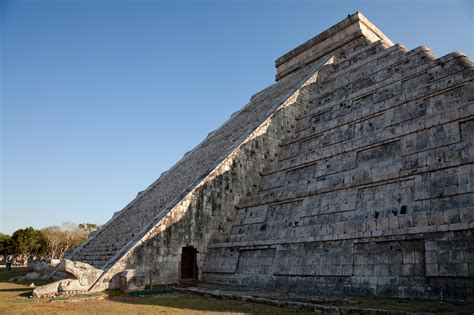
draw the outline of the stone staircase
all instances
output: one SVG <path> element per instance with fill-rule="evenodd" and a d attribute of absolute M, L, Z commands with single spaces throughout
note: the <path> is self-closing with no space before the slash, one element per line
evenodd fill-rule
<path fill-rule="evenodd" d="M 97 268 L 105 269 L 120 258 L 126 245 L 138 240 L 144 233 L 153 227 L 154 218 L 158 217 L 170 209 L 220 162 L 225 158 L 228 153 L 257 127 L 264 120 L 297 88 L 299 84 L 311 72 L 311 66 L 291 74 L 253 96 L 248 104 L 241 110 L 233 114 L 229 120 L 216 130 L 210 133 L 206 139 L 193 150 L 185 154 L 181 160 L 169 170 L 161 175 L 159 179 L 144 191 L 139 193 L 136 198 L 122 210 L 116 213 L 95 235 L 68 257 L 69 259 L 85 262 Z M 352 45 L 366 44 L 366 40 L 361 38 Z"/>

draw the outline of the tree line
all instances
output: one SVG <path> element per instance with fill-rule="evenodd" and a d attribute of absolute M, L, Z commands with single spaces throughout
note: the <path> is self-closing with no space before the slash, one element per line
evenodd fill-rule
<path fill-rule="evenodd" d="M 10 255 L 14 256 L 20 261 L 25 261 L 30 256 L 34 256 L 39 259 L 46 260 L 61 258 L 67 251 L 72 250 L 79 246 L 86 241 L 90 233 L 98 229 L 98 225 L 88 223 L 82 224 L 64 223 L 60 226 L 51 226 L 38 230 L 31 227 L 16 230 L 11 236 L 6 234 L 0 233 L 0 255 L 5 256 Z"/>

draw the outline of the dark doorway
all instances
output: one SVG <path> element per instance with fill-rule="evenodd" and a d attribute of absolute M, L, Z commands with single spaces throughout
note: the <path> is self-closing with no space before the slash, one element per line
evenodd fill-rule
<path fill-rule="evenodd" d="M 188 280 L 197 279 L 197 251 L 194 247 L 190 246 L 186 247 L 182 247 L 181 261 L 181 280 Z"/>

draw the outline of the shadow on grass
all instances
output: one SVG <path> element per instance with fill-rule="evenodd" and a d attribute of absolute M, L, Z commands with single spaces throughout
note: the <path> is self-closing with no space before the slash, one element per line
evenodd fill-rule
<path fill-rule="evenodd" d="M 32 296 L 33 291 L 31 290 L 33 289 L 30 289 L 18 295 L 20 297 L 25 297 L 30 298 L 28 297 Z"/>
<path fill-rule="evenodd" d="M 31 288 L 11 288 L 7 289 L 0 289 L 0 292 L 18 292 L 31 291 Z"/>
<path fill-rule="evenodd" d="M 205 311 L 218 313 L 220 312 L 224 313 L 235 312 L 249 314 L 315 314 L 312 312 L 306 312 L 290 307 L 279 307 L 234 300 L 220 299 L 187 294 L 173 293 L 167 295 L 139 297 L 123 296 L 111 297 L 110 300 L 117 302 L 138 305 L 149 305 L 160 306 L 166 308 L 194 311 Z"/>
<path fill-rule="evenodd" d="M 174 293 L 172 294 L 157 296 L 143 296 L 137 297 L 129 296 L 123 296 L 111 297 L 112 301 L 137 305 L 154 305 L 163 307 L 196 311 L 227 312 L 239 312 L 253 314 L 288 314 L 305 313 L 295 308 L 283 307 L 278 307 L 261 304 L 244 302 L 243 301 L 205 297 L 189 294 L 182 294 Z M 349 307 L 367 309 L 378 309 L 400 311 L 405 312 L 447 314 L 474 314 L 474 303 L 467 301 L 464 302 L 432 300 L 419 300 L 373 297 L 355 296 L 350 299 L 350 302 L 341 303 L 329 303 L 334 306 Z"/>
<path fill-rule="evenodd" d="M 359 307 L 406 311 L 407 312 L 425 313 L 426 312 L 431 313 L 454 314 L 474 314 L 474 302 L 464 302 L 432 300 L 416 300 L 392 298 L 373 297 L 363 296 L 352 297 L 353 306 Z"/>
<path fill-rule="evenodd" d="M 7 271 L 5 268 L 0 268 L 0 283 L 6 283 L 24 285 L 28 285 L 32 283 L 33 283 L 37 286 L 38 286 L 46 284 L 53 282 L 53 280 L 48 280 L 50 279 L 44 280 L 37 279 L 35 280 L 29 280 L 16 282 L 16 281 L 12 282 L 8 281 L 13 277 L 22 276 L 30 272 L 28 268 L 26 267 L 13 267 L 11 271 Z"/>
<path fill-rule="evenodd" d="M 28 268 L 24 267 L 14 267 L 9 271 L 5 269 L 7 268 L 0 268 L 0 283 L 17 283 L 15 282 L 9 282 L 8 280 L 14 277 L 25 275 L 27 272 L 28 274 Z"/>

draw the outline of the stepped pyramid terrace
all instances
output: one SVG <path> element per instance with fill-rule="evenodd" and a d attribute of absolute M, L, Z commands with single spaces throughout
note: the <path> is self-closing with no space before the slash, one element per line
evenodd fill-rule
<path fill-rule="evenodd" d="M 439 58 L 425 45 L 409 50 L 401 44 L 394 44 L 361 13 L 354 13 L 276 60 L 276 82 L 251 97 L 250 101 L 173 166 L 114 216 L 59 266 L 72 277 L 35 289 L 35 296 L 112 289 L 136 290 L 155 285 L 189 282 L 317 294 L 347 294 L 440 299 L 474 299 L 474 63 L 465 55 L 457 51 Z"/>

